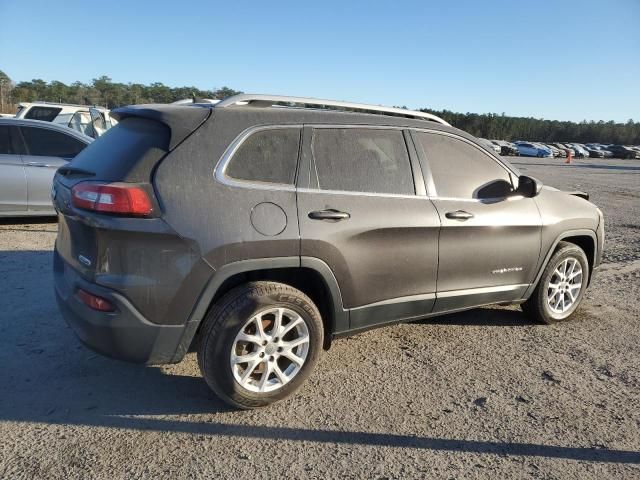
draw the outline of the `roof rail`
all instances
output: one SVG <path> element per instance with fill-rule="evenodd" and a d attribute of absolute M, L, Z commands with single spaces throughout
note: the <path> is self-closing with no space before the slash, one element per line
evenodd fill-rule
<path fill-rule="evenodd" d="M 428 113 L 398 108 L 331 100 L 301 97 L 254 94 L 240 94 L 225 98 L 214 106 L 214 108 L 227 108 L 243 106 L 262 107 L 285 107 L 326 109 L 350 112 L 377 114 L 400 117 L 433 121 L 448 126 L 452 126 L 447 122 L 438 116 Z"/>
<path fill-rule="evenodd" d="M 95 108 L 99 108 L 106 109 L 108 108 L 98 105 L 92 105 L 76 104 L 60 102 L 45 101 L 39 100 L 35 100 L 30 102 L 18 102 L 21 104 L 35 104 L 52 105 L 63 106 L 76 107 Z"/>

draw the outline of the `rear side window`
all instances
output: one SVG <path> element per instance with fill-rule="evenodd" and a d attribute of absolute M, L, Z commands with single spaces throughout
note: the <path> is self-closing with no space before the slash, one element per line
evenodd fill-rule
<path fill-rule="evenodd" d="M 300 138 L 300 128 L 276 128 L 255 132 L 243 141 L 232 157 L 225 170 L 225 175 L 238 180 L 266 182 L 280 184 L 291 184 L 295 183 L 295 177 Z"/>
<path fill-rule="evenodd" d="M 0 154 L 12 154 L 14 153 L 11 141 L 10 130 L 9 126 L 0 125 Z"/>
<path fill-rule="evenodd" d="M 27 112 L 23 118 L 32 119 L 44 121 L 53 121 L 62 109 L 53 107 L 31 107 Z"/>
<path fill-rule="evenodd" d="M 478 190 L 488 184 L 497 180 L 503 180 L 511 183 L 508 171 L 480 149 L 462 140 L 445 135 L 417 132 L 415 134 L 419 145 L 425 153 L 438 197 L 460 198 L 467 199 L 478 198 Z"/>
<path fill-rule="evenodd" d="M 68 158 L 72 158 L 85 148 L 86 144 L 68 135 L 46 128 L 24 127 L 20 127 L 26 146 L 29 155 L 40 156 L 48 156 Z"/>
<path fill-rule="evenodd" d="M 403 134 L 398 130 L 355 128 L 320 128 L 313 131 L 312 148 L 320 189 L 329 190 L 411 195 L 415 193 L 410 162 Z"/>

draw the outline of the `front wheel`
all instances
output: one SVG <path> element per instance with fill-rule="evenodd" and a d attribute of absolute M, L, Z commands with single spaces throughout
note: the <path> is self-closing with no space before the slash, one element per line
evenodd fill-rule
<path fill-rule="evenodd" d="M 247 409 L 265 406 L 291 395 L 309 376 L 322 350 L 323 326 L 320 314 L 315 304 L 302 292 L 288 285 L 274 282 L 260 281 L 245 284 L 235 288 L 223 296 L 214 306 L 205 319 L 198 348 L 198 362 L 203 377 L 212 390 L 223 400 L 236 407 Z"/>
<path fill-rule="evenodd" d="M 578 307 L 585 292 L 589 276 L 589 266 L 587 258 L 583 250 L 575 244 L 564 242 L 560 242 L 557 249 L 549 261 L 532 295 L 522 306 L 523 312 L 534 321 L 550 324 L 568 319 Z"/>

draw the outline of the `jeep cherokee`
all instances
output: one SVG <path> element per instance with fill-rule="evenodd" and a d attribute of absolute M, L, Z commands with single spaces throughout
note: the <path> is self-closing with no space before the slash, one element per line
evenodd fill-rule
<path fill-rule="evenodd" d="M 179 362 L 193 343 L 205 382 L 225 401 L 240 408 L 262 407 L 293 393 L 309 375 L 320 354 L 336 338 L 399 321 L 407 321 L 496 303 L 517 304 L 533 319 L 547 323 L 565 320 L 575 312 L 602 257 L 604 230 L 602 212 L 581 193 L 567 193 L 543 186 L 482 146 L 476 138 L 427 113 L 325 100 L 240 94 L 210 106 L 142 105 L 114 110 L 118 124 L 57 172 L 52 193 L 60 217 L 54 262 L 56 296 L 64 318 L 85 344 L 101 353 L 124 360 L 151 364 Z"/>

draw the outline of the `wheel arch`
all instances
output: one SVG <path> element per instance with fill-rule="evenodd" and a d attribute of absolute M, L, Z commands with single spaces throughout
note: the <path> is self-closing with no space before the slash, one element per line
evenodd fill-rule
<path fill-rule="evenodd" d="M 561 241 L 572 243 L 580 247 L 586 254 L 589 266 L 589 271 L 588 286 L 590 282 L 593 274 L 593 269 L 598 253 L 597 249 L 598 245 L 597 236 L 595 231 L 588 229 L 580 229 L 566 231 L 558 235 L 548 250 L 544 259 L 539 268 L 534 281 L 525 293 L 525 299 L 530 296 L 538 283 L 551 257 L 557 249 Z"/>
<path fill-rule="evenodd" d="M 213 304 L 225 293 L 236 286 L 249 281 L 263 280 L 276 281 L 288 284 L 300 290 L 312 299 L 320 311 L 325 332 L 323 345 L 325 349 L 329 349 L 334 333 L 349 329 L 349 313 L 343 307 L 341 293 L 335 277 L 329 266 L 320 259 L 309 257 L 281 257 L 277 258 L 244 260 L 226 265 L 216 271 L 202 292 L 190 316 L 172 362 L 179 362 L 189 349 L 198 332 L 202 321 Z"/>

